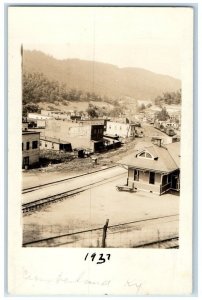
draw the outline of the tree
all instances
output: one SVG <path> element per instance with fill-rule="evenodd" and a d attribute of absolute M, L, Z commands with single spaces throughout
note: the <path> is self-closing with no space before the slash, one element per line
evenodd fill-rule
<path fill-rule="evenodd" d="M 27 114 L 30 113 L 36 113 L 40 112 L 39 106 L 36 104 L 32 103 L 28 103 L 28 104 L 23 105 L 23 116 L 26 117 L 27 117 Z"/>
<path fill-rule="evenodd" d="M 163 100 L 161 96 L 157 96 L 155 99 L 155 105 L 160 106 L 162 104 Z"/>
<path fill-rule="evenodd" d="M 98 113 L 96 107 L 91 104 L 89 104 L 89 106 L 86 110 L 86 111 L 91 118 L 97 118 L 98 117 Z"/>
<path fill-rule="evenodd" d="M 138 111 L 142 111 L 146 109 L 145 104 L 143 103 L 138 107 Z"/>
<path fill-rule="evenodd" d="M 149 108 L 152 106 L 151 102 L 150 104 L 149 102 L 146 107 Z"/>
<path fill-rule="evenodd" d="M 169 115 L 166 109 L 167 108 L 162 108 L 162 110 L 158 113 L 157 114 L 157 119 L 160 121 L 167 121 L 165 120 L 169 119 Z"/>
<path fill-rule="evenodd" d="M 176 104 L 181 104 L 181 89 L 175 92 L 168 92 L 162 93 L 164 94 L 155 98 L 155 104 L 159 106 L 163 105 L 164 104 L 169 104 L 167 105 Z"/>
<path fill-rule="evenodd" d="M 122 112 L 121 108 L 119 107 L 114 107 L 110 112 L 110 116 L 115 117 L 119 117 Z"/>

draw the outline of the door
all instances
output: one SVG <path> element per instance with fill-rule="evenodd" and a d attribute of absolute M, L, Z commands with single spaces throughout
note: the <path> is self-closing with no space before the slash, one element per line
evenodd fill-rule
<path fill-rule="evenodd" d="M 149 184 L 155 184 L 155 173 L 154 172 L 150 172 L 149 175 Z"/>
<path fill-rule="evenodd" d="M 24 157 L 23 160 L 23 168 L 28 168 L 29 164 L 29 157 L 27 156 L 28 157 Z"/>
<path fill-rule="evenodd" d="M 179 190 L 179 179 L 177 175 L 172 175 L 171 178 L 171 188 L 177 190 Z"/>

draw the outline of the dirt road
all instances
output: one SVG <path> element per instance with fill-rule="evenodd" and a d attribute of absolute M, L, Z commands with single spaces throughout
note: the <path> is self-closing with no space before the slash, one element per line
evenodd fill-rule
<path fill-rule="evenodd" d="M 179 213 L 179 197 L 169 194 L 160 196 L 144 192 L 131 193 L 125 192 L 120 192 L 116 190 L 116 185 L 126 183 L 126 176 L 112 181 L 85 191 L 72 197 L 65 198 L 61 201 L 24 216 L 23 219 L 23 240 L 26 242 L 35 239 L 40 239 L 62 234 L 73 233 L 83 230 L 88 230 L 93 228 L 102 227 L 105 223 L 106 219 L 109 219 L 109 225 L 114 225 L 148 218 L 171 215 Z M 123 247 L 129 245 L 129 239 L 138 238 L 140 233 L 140 238 L 151 236 L 149 237 L 153 237 L 157 235 L 159 229 L 160 235 L 172 233 L 178 233 L 178 221 L 171 220 L 173 222 L 167 222 L 163 225 L 162 221 L 158 222 L 155 226 L 146 227 L 143 229 L 137 227 L 134 235 L 134 231 L 130 233 L 129 230 L 119 234 Z M 112 235 L 110 239 L 114 239 L 111 243 L 112 246 L 118 244 L 118 240 Z M 80 240 L 78 247 L 82 244 Z M 85 240 L 85 236 L 81 239 Z"/>

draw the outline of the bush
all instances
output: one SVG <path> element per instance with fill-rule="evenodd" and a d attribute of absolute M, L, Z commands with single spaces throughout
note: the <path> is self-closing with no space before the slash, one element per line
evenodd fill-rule
<path fill-rule="evenodd" d="M 40 153 L 40 163 L 42 166 L 46 166 L 50 164 L 56 164 L 64 162 L 66 162 L 70 161 L 75 158 L 75 155 L 71 152 L 67 152 L 48 150 L 41 150 Z"/>

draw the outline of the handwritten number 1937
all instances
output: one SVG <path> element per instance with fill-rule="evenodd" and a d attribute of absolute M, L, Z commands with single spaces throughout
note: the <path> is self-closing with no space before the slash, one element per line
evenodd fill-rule
<path fill-rule="evenodd" d="M 103 253 L 99 254 L 94 253 L 90 255 L 88 254 L 90 253 L 87 253 L 84 260 L 87 260 L 87 258 L 92 261 L 94 261 L 96 257 L 97 261 L 97 264 L 101 264 L 106 262 L 106 260 L 110 260 L 110 256 L 112 255 L 108 254 L 102 254 Z M 103 256 L 105 255 L 105 257 Z"/>

